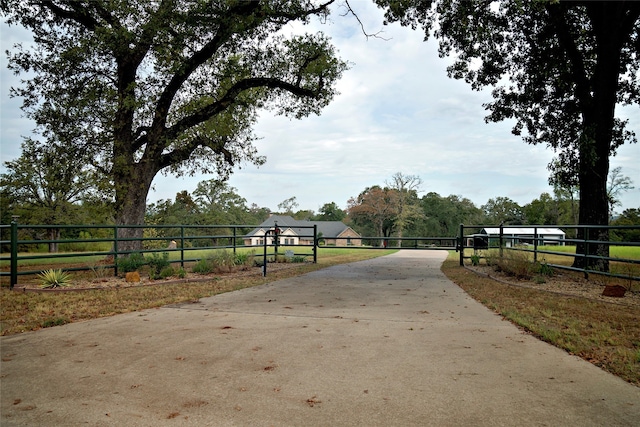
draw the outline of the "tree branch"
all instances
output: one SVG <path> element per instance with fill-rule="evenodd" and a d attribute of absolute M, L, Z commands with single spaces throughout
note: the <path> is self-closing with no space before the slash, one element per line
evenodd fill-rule
<path fill-rule="evenodd" d="M 181 71 L 175 74 L 163 92 L 157 104 L 152 127 L 158 129 L 166 125 L 166 115 L 176 94 L 182 85 L 194 71 L 214 54 L 235 32 L 234 27 L 240 17 L 246 17 L 258 11 L 262 4 L 258 2 L 242 2 L 225 12 L 227 18 L 217 31 L 214 37 L 201 49 L 188 58 L 180 69 Z M 243 32 L 256 28 L 267 20 L 278 18 L 283 18 L 287 22 L 304 18 L 324 11 L 336 0 L 329 0 L 314 8 L 295 13 L 288 13 L 276 11 L 271 15 L 262 14 L 251 22 L 248 27 L 243 28 Z"/>
<path fill-rule="evenodd" d="M 567 55 L 571 66 L 572 74 L 576 84 L 576 94 L 583 109 L 591 105 L 592 101 L 591 90 L 591 84 L 587 74 L 583 60 L 583 56 L 579 51 L 571 34 L 566 24 L 567 20 L 565 14 L 565 10 L 563 4 L 552 4 L 550 3 L 545 6 L 549 15 L 551 24 L 558 38 L 560 44 Z"/>
<path fill-rule="evenodd" d="M 216 32 L 214 37 L 198 51 L 185 61 L 179 72 L 175 73 L 158 100 L 152 126 L 154 129 L 163 128 L 166 123 L 167 113 L 176 94 L 182 85 L 195 70 L 214 54 L 233 33 L 231 28 L 235 21 L 234 16 L 244 16 L 254 12 L 260 6 L 260 2 L 240 2 L 240 4 L 228 12 L 229 17 L 225 20 L 225 24 L 220 26 Z M 254 26 L 259 24 L 254 23 Z"/>
<path fill-rule="evenodd" d="M 189 159 L 195 149 L 199 147 L 208 147 L 216 153 L 224 156 L 226 162 L 232 166 L 234 165 L 234 161 L 232 153 L 224 147 L 229 140 L 227 137 L 214 140 L 205 138 L 200 136 L 195 138 L 194 138 L 186 144 L 168 153 L 162 155 L 159 164 L 159 170 L 161 170 L 172 165 L 181 163 Z"/>
<path fill-rule="evenodd" d="M 40 6 L 49 10 L 56 16 L 63 19 L 69 19 L 75 21 L 92 31 L 99 26 L 97 21 L 88 13 L 86 8 L 80 3 L 73 1 L 68 5 L 73 9 L 71 10 L 65 9 L 59 5 L 55 4 L 53 0 L 41 0 Z"/>
<path fill-rule="evenodd" d="M 357 14 L 353 9 L 350 4 L 348 0 L 345 0 L 345 6 L 347 10 L 340 16 L 346 16 L 350 14 L 354 16 L 358 22 L 360 26 L 362 32 L 365 36 L 367 40 L 372 37 L 387 41 L 391 40 L 391 38 L 386 38 L 379 36 L 385 31 L 381 30 L 375 33 L 368 33 L 365 29 L 364 25 Z"/>
<path fill-rule="evenodd" d="M 316 98 L 322 89 L 323 82 L 322 77 L 316 92 L 310 89 L 306 89 L 294 84 L 289 83 L 273 78 L 263 77 L 261 78 L 249 78 L 241 80 L 233 85 L 220 100 L 214 102 L 209 105 L 202 108 L 190 116 L 184 118 L 168 129 L 166 139 L 171 140 L 184 131 L 207 120 L 230 107 L 242 92 L 253 88 L 264 87 L 272 89 L 281 89 L 291 93 L 300 97 Z"/>

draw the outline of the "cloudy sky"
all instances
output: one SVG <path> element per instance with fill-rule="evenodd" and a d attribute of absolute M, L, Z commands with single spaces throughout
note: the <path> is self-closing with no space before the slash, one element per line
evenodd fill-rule
<path fill-rule="evenodd" d="M 319 115 L 295 121 L 264 112 L 254 131 L 262 139 L 256 143 L 259 153 L 267 157 L 267 163 L 260 167 L 245 165 L 233 174 L 230 183 L 248 202 L 277 211 L 277 204 L 294 196 L 302 209 L 317 210 L 326 203 L 333 202 L 346 209 L 347 201 L 371 185 L 382 185 L 396 173 L 419 176 L 423 180 L 422 192 L 436 192 L 443 196 L 454 194 L 471 199 L 478 207 L 495 197 L 509 197 L 523 206 L 551 189 L 547 184 L 548 172 L 546 167 L 555 153 L 543 146 L 530 146 L 509 132 L 513 123 L 485 124 L 482 104 L 491 100 L 490 89 L 475 93 L 466 83 L 448 78 L 445 71 L 449 60 L 438 58 L 436 41 L 423 42 L 423 34 L 397 25 L 382 27 L 382 13 L 369 1 L 351 2 L 368 32 L 383 30 L 386 40 L 364 37 L 354 17 L 342 17 L 337 9 L 327 24 L 314 23 L 304 28 L 308 31 L 323 31 L 331 37 L 342 58 L 352 64 L 338 84 L 340 95 Z M 6 69 L 6 56 L 2 55 L 0 99 L 1 162 L 19 157 L 20 135 L 30 135 L 33 124 L 21 117 L 20 101 L 8 97 L 9 88 L 20 81 Z M 631 177 L 636 188 L 622 195 L 623 208 L 640 208 L 640 145 L 625 145 L 611 161 L 611 169 L 621 165 L 623 175 Z M 210 174 L 178 179 L 159 175 L 154 182 L 154 189 L 149 195 L 148 202 L 174 198 L 176 193 L 183 190 L 193 191 L 198 182 L 213 178 Z M 27 38 L 24 30 L 0 25 L 3 52 L 15 42 Z M 629 119 L 629 127 L 640 134 L 640 109 L 636 106 L 619 110 L 619 116 Z M 284 33 L 300 32 L 300 26 L 290 26 Z"/>

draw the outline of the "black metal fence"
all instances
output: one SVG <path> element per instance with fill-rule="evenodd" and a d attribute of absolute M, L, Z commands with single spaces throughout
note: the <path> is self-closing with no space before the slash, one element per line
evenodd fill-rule
<path fill-rule="evenodd" d="M 331 237 L 331 240 L 336 240 L 336 244 L 329 246 L 339 248 L 362 249 L 409 249 L 432 250 L 456 250 L 458 239 L 457 237 L 399 237 L 395 236 L 389 237 L 365 237 Z M 322 237 L 318 237 L 319 244 L 322 245 Z M 356 240 L 357 244 L 352 243 Z"/>
<path fill-rule="evenodd" d="M 41 273 L 45 270 L 37 265 L 39 260 L 41 265 L 58 261 L 65 258 L 100 259 L 99 268 L 112 270 L 114 276 L 118 276 L 118 260 L 132 253 L 150 254 L 175 252 L 179 254 L 179 259 L 170 261 L 184 267 L 187 262 L 198 262 L 203 257 L 194 255 L 194 251 L 213 250 L 232 250 L 234 255 L 239 248 L 264 249 L 263 262 L 265 275 L 267 259 L 279 255 L 278 250 L 283 244 L 280 238 L 264 239 L 264 243 L 257 246 L 245 245 L 245 238 L 250 231 L 259 226 L 253 225 L 144 225 L 136 226 L 96 225 L 33 225 L 19 224 L 15 221 L 7 225 L 0 225 L 0 277 L 9 277 L 11 289 L 18 283 L 18 276 L 32 275 Z M 313 262 L 317 262 L 317 232 L 313 226 L 296 228 L 309 229 L 308 235 L 300 236 L 306 243 L 298 243 L 295 248 L 312 247 Z M 96 267 L 88 260 L 77 266 L 64 266 L 63 271 L 91 271 Z M 143 233 L 141 238 L 121 237 L 121 229 L 140 229 Z M 141 247 L 129 250 L 121 250 L 122 244 L 133 241 L 140 242 Z M 44 250 L 41 246 L 52 245 L 64 249 L 61 253 Z M 291 256 L 309 256 L 308 252 L 297 253 L 288 249 L 284 255 Z M 36 261 L 33 269 L 27 268 L 25 261 Z"/>
<path fill-rule="evenodd" d="M 287 256 L 309 256 L 309 252 L 294 252 L 299 248 L 311 247 L 313 262 L 317 262 L 318 248 L 446 250 L 458 250 L 460 255 L 460 265 L 464 265 L 465 260 L 482 257 L 484 250 L 494 249 L 500 251 L 500 256 L 506 250 L 530 252 L 535 262 L 546 255 L 570 258 L 569 264 L 578 257 L 583 259 L 584 268 L 561 263 L 547 263 L 550 267 L 598 274 L 640 281 L 640 261 L 637 257 L 611 256 L 588 252 L 591 246 L 639 247 L 640 243 L 612 238 L 618 232 L 640 232 L 640 226 L 554 226 L 550 225 L 508 226 L 460 225 L 458 237 L 366 237 L 358 236 L 326 238 L 332 244 L 325 244 L 325 237 L 318 235 L 316 226 L 302 227 L 304 235 L 298 235 L 295 245 L 291 245 L 284 234 L 279 235 L 274 229 L 269 231 L 258 244 L 251 245 L 249 235 L 258 225 L 151 225 L 129 226 L 103 225 L 25 225 L 14 222 L 7 225 L 0 225 L 0 277 L 9 277 L 11 288 L 18 283 L 18 276 L 39 274 L 44 270 L 36 265 L 64 258 L 92 257 L 101 259 L 100 268 L 113 270 L 113 275 L 118 275 L 118 259 L 134 253 L 178 252 L 180 257 L 170 261 L 184 267 L 185 263 L 199 261 L 202 256 L 195 256 L 194 251 L 228 249 L 235 253 L 240 248 L 262 249 L 265 275 L 267 258 L 280 256 L 279 248 L 285 246 Z M 628 265 L 628 275 L 591 268 L 593 258 Z M 66 265 L 64 271 L 88 271 L 95 268 L 88 262 L 73 266 Z M 142 237 L 120 238 L 122 229 L 141 229 Z M 550 245 L 583 247 L 579 253 L 549 249 Z M 118 249 L 134 240 L 141 246 L 133 250 Z M 563 236 L 548 235 L 548 228 L 559 228 Z M 55 245 L 61 252 L 52 252 L 42 245 Z M 24 261 L 35 260 L 33 270 Z"/>
<path fill-rule="evenodd" d="M 628 251 L 629 255 L 614 256 L 610 253 L 611 248 L 640 248 L 640 242 L 634 242 L 614 239 L 617 235 L 640 234 L 640 226 L 635 225 L 629 226 L 563 225 L 502 225 L 494 226 L 461 224 L 459 232 L 459 260 L 461 267 L 466 260 L 473 258 L 478 259 L 484 258 L 487 250 L 497 250 L 501 258 L 505 251 L 517 251 L 531 253 L 534 262 L 538 262 L 547 255 L 551 255 L 567 259 L 567 263 L 553 263 L 545 262 L 549 267 L 582 272 L 587 276 L 593 274 L 626 279 L 636 281 L 640 281 L 640 260 L 637 256 L 637 252 Z M 608 265 L 613 262 L 624 267 L 613 270 L 599 268 L 603 261 Z M 564 246 L 582 248 L 578 251 L 563 251 L 559 249 Z M 556 234 L 548 229 L 558 229 L 562 234 Z M 464 249 L 473 249 L 473 255 L 469 255 Z M 579 268 L 575 266 L 575 259 L 581 260 Z M 589 250 L 596 247 L 600 250 Z"/>

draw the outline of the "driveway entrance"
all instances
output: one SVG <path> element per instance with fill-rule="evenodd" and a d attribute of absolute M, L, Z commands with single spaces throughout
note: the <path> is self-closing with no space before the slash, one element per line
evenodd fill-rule
<path fill-rule="evenodd" d="M 59 426 L 79 425 L 106 426 L 462 426 L 530 425 L 631 426 L 640 423 L 640 390 L 580 359 L 527 335 L 466 295 L 438 270 L 447 253 L 438 251 L 400 251 L 392 255 L 324 269 L 306 275 L 183 304 L 73 324 L 1 338 L 1 424 L 7 426 L 36 425 Z"/>

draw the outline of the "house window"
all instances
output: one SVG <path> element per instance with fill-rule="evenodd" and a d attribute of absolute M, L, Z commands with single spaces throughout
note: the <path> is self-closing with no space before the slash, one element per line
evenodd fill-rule
<path fill-rule="evenodd" d="M 258 244 L 260 245 L 264 245 L 264 239 L 258 239 Z"/>
<path fill-rule="evenodd" d="M 347 246 L 351 246 L 352 244 L 351 239 L 349 236 L 347 239 Z"/>

